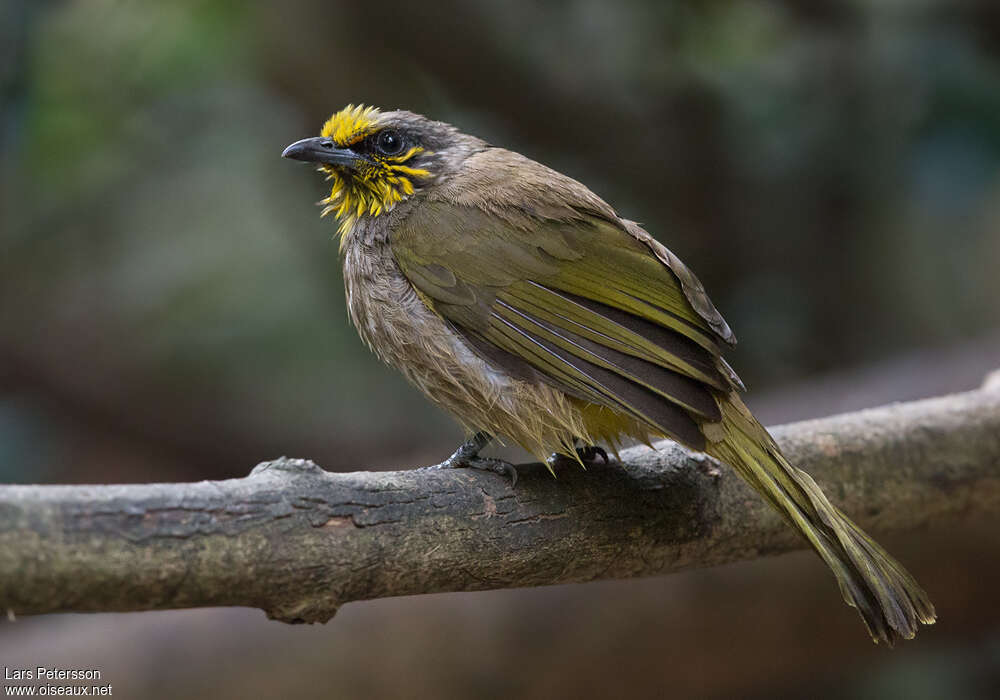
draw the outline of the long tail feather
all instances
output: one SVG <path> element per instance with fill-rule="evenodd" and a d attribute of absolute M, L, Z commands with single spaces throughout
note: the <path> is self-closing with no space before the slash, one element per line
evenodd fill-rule
<path fill-rule="evenodd" d="M 874 641 L 884 641 L 891 647 L 899 637 L 913 638 L 920 624 L 933 624 L 937 616 L 926 593 L 900 563 L 893 558 L 829 501 L 812 478 L 786 460 L 769 434 L 756 420 L 736 395 L 732 394 L 722 404 L 724 439 L 709 446 L 706 452 L 730 465 L 792 525 L 799 530 L 834 573 L 846 602 L 858 610 Z"/>

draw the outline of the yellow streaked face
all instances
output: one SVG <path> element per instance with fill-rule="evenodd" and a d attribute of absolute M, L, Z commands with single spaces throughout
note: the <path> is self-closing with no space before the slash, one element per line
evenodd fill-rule
<path fill-rule="evenodd" d="M 328 118 L 321 131 L 321 144 L 337 157 L 317 158 L 321 169 L 333 182 L 330 195 L 320 203 L 324 205 L 323 215 L 334 212 L 340 222 L 340 229 L 343 234 L 362 216 L 378 216 L 388 211 L 415 191 L 421 180 L 431 176 L 431 172 L 424 167 L 414 167 L 414 160 L 421 155 L 431 155 L 411 135 L 387 122 L 377 108 L 350 105 Z"/>

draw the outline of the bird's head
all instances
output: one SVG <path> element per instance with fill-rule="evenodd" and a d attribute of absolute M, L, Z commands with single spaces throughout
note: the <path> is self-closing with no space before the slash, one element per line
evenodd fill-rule
<path fill-rule="evenodd" d="M 461 134 L 452 126 L 405 111 L 382 112 L 374 107 L 349 105 L 331 116 L 322 127 L 320 136 L 297 141 L 284 149 L 283 157 L 317 164 L 333 183 L 329 196 L 319 203 L 324 206 L 323 215 L 333 212 L 339 221 L 341 234 L 348 232 L 360 218 L 382 216 L 448 173 L 481 142 Z"/>

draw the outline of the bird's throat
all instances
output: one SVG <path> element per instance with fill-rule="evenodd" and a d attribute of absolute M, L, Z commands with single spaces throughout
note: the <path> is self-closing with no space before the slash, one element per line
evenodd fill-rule
<path fill-rule="evenodd" d="M 414 193 L 414 186 L 409 174 L 405 174 L 382 170 L 376 172 L 363 174 L 357 173 L 347 174 L 332 166 L 323 166 L 333 184 L 329 195 L 318 203 L 323 206 L 322 217 L 333 212 L 338 222 L 338 233 L 343 236 L 349 232 L 361 217 L 378 217 L 392 210 L 395 206 Z M 424 175 L 427 171 L 421 171 L 417 175 Z"/>

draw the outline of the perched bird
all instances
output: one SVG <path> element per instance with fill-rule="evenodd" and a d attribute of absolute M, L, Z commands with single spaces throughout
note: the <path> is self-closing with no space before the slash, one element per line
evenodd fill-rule
<path fill-rule="evenodd" d="M 912 638 L 918 626 L 935 622 L 934 605 L 908 572 L 827 499 L 810 476 L 787 461 L 775 442 L 740 400 L 741 382 L 720 353 L 735 337 L 692 271 L 635 222 L 625 219 L 583 184 L 527 158 L 411 112 L 349 106 L 330 117 L 318 136 L 291 143 L 282 156 L 317 164 L 333 185 L 322 213 L 337 216 L 350 318 L 372 350 L 461 422 L 473 437 L 440 466 L 484 468 L 517 476 L 510 464 L 478 455 L 494 435 L 506 436 L 543 460 L 553 452 L 579 461 L 596 457 L 600 442 L 616 450 L 623 440 L 668 437 L 729 464 L 804 537 L 834 573 L 846 602 L 858 609 L 873 639 L 891 644 L 899 637 Z"/>

